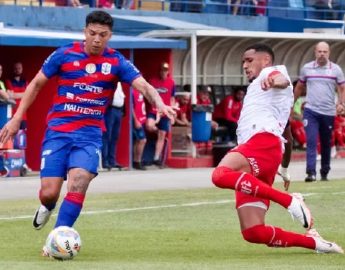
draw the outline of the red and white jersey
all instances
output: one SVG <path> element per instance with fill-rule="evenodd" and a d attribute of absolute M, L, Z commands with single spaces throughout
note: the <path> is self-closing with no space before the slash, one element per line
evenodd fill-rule
<path fill-rule="evenodd" d="M 238 139 L 238 143 L 242 144 L 249 140 L 253 136 L 258 133 L 265 132 L 271 133 L 279 137 L 284 141 L 282 135 L 289 117 L 294 98 L 293 95 L 293 88 L 285 66 L 280 65 L 265 68 L 261 71 L 258 77 L 248 86 L 247 93 L 244 99 L 243 106 L 238 123 L 237 133 Z M 290 85 L 284 89 L 274 89 L 274 88 L 264 91 L 261 86 L 261 81 L 274 71 L 278 71 L 284 75 L 290 82 Z"/>

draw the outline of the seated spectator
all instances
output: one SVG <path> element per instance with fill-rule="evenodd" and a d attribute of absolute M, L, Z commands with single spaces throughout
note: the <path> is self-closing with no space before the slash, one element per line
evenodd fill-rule
<path fill-rule="evenodd" d="M 198 90 L 197 93 L 197 104 L 202 105 L 211 105 L 212 103 L 212 101 L 210 97 L 210 94 L 212 90 L 210 86 L 205 85 L 201 85 Z"/>
<path fill-rule="evenodd" d="M 212 91 L 211 87 L 207 85 L 201 85 L 198 90 L 197 95 L 197 104 L 200 105 L 213 105 L 210 95 L 210 94 Z M 218 127 L 218 123 L 212 120 L 211 123 L 212 130 L 213 129 L 217 129 Z"/>
<path fill-rule="evenodd" d="M 226 96 L 217 106 L 216 104 L 215 110 L 213 115 L 213 119 L 221 126 L 225 126 L 228 131 L 228 137 L 230 141 L 235 142 L 237 141 L 236 132 L 237 126 L 237 122 L 239 118 L 242 107 L 243 99 L 245 95 L 245 89 L 239 88 L 231 95 Z"/>
<path fill-rule="evenodd" d="M 178 108 L 176 117 L 175 121 L 175 125 L 180 126 L 191 126 L 191 94 L 188 92 L 183 92 L 183 93 L 177 96 L 176 97 L 176 103 Z"/>

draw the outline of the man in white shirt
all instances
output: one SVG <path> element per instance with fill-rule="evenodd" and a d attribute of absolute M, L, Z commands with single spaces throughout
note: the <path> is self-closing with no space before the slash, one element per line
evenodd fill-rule
<path fill-rule="evenodd" d="M 270 247 L 303 247 L 325 253 L 343 253 L 343 249 L 336 244 L 322 239 L 315 229 L 312 229 L 313 221 L 310 211 L 304 203 L 302 194 L 291 194 L 277 190 L 272 187 L 277 170 L 282 160 L 282 156 L 284 139 L 282 134 L 288 120 L 293 100 L 292 85 L 285 66 L 273 66 L 274 54 L 271 48 L 263 44 L 257 44 L 247 48 L 242 56 L 243 69 L 250 83 L 247 90 L 238 124 L 237 134 L 239 145 L 228 152 L 214 171 L 212 177 L 212 181 L 217 187 L 236 190 L 236 206 L 241 228 L 242 235 L 245 240 L 252 243 L 265 244 Z M 288 210 L 293 217 L 302 223 L 303 227 L 307 229 L 306 235 L 287 231 L 280 228 L 265 224 L 265 217 L 271 201 L 274 201 Z"/>
<path fill-rule="evenodd" d="M 108 107 L 105 113 L 104 120 L 105 118 L 105 126 L 106 130 L 103 132 L 102 139 L 103 146 L 102 147 L 102 165 L 103 169 L 111 170 L 111 168 L 116 168 L 122 171 L 123 166 L 118 163 L 116 159 L 116 154 L 117 142 L 119 137 L 122 119 L 124 115 L 124 109 L 125 95 L 123 92 L 121 83 L 118 83 L 112 102 Z"/>

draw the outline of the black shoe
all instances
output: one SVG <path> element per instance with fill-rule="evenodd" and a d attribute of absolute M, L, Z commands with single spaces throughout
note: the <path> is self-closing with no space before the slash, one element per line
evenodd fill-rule
<path fill-rule="evenodd" d="M 163 164 L 161 160 L 154 160 L 153 163 L 155 165 L 159 167 L 159 168 L 163 168 Z"/>
<path fill-rule="evenodd" d="M 312 174 L 308 174 L 306 178 L 305 177 L 305 182 L 311 182 L 316 181 L 316 176 Z"/>
<path fill-rule="evenodd" d="M 140 163 L 142 162 L 133 162 L 133 168 L 139 170 L 147 170 L 147 168 Z"/>
<path fill-rule="evenodd" d="M 125 170 L 123 169 L 127 168 L 121 165 L 117 164 L 116 165 L 112 165 L 111 167 L 119 170 L 120 171 Z"/>
<path fill-rule="evenodd" d="M 319 180 L 324 181 L 328 181 L 329 180 L 327 176 L 328 175 L 321 175 L 321 179 Z"/>
<path fill-rule="evenodd" d="M 104 169 L 110 171 L 111 170 L 111 166 L 107 164 L 103 164 L 102 167 Z"/>

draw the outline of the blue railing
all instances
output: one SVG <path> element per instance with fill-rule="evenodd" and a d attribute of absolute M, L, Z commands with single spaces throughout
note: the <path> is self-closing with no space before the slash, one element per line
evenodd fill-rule
<path fill-rule="evenodd" d="M 259 0 L 255 1 L 260 5 L 255 6 L 252 0 L 168 0 L 138 0 L 135 7 L 134 5 L 131 9 L 148 10 L 154 5 L 154 10 L 177 12 L 208 13 L 217 13 L 238 15 L 251 16 L 264 16 L 290 18 L 304 18 L 328 20 L 343 20 L 345 9 L 345 1 L 332 1 L 334 6 L 327 6 L 328 0 L 322 1 L 326 4 L 312 4 L 317 1 L 307 0 Z M 98 0 L 84 0 L 83 2 L 92 7 L 97 7 Z M 31 3 L 38 3 L 38 5 L 42 6 L 46 0 L 32 0 Z M 13 0 L 13 5 L 21 5 L 21 0 Z M 117 5 L 117 9 L 122 7 Z M 62 1 L 56 0 L 57 3 Z M 127 6 L 122 8 L 128 8 Z"/>

